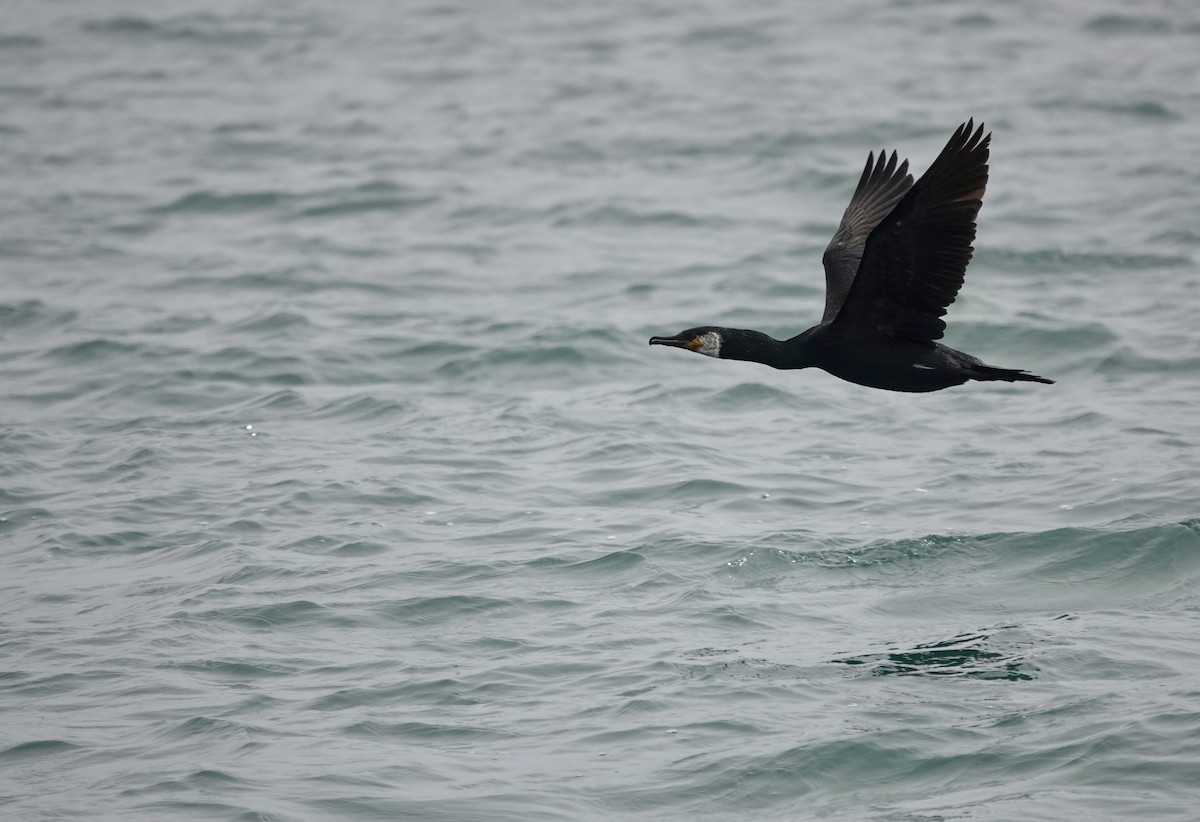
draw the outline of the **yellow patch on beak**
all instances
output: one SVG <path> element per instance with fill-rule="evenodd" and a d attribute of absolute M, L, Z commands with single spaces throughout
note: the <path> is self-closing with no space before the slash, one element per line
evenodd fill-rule
<path fill-rule="evenodd" d="M 697 336 L 687 343 L 688 350 L 696 351 L 701 347 L 702 343 L 701 338 Z"/>

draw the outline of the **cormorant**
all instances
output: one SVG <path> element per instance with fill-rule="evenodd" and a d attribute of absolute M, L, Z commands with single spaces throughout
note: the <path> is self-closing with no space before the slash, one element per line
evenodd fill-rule
<path fill-rule="evenodd" d="M 970 120 L 959 127 L 935 161 L 914 185 L 906 160 L 897 167 L 897 154 L 870 156 L 837 231 L 823 254 L 827 290 L 824 313 L 819 324 L 782 342 L 758 331 L 707 326 L 688 329 L 672 337 L 651 337 L 648 343 L 682 348 L 718 358 L 759 362 L 778 369 L 820 368 L 836 377 L 865 386 L 901 392 L 930 392 L 961 384 L 969 380 L 1054 382 L 1023 370 L 992 367 L 975 357 L 940 344 L 946 324 L 941 318 L 961 288 L 976 232 L 975 221 L 987 183 L 990 135 Z"/>

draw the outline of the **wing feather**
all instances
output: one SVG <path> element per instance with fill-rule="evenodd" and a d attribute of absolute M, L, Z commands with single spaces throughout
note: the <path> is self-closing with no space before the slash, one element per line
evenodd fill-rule
<path fill-rule="evenodd" d="M 972 121 L 962 124 L 927 171 L 873 229 L 866 241 L 856 275 L 835 322 L 869 328 L 882 335 L 929 345 L 944 335 L 945 322 L 941 319 L 963 284 L 966 267 L 972 257 L 976 226 L 975 222 L 987 183 L 990 134 L 985 135 L 983 123 L 976 130 Z"/>
<path fill-rule="evenodd" d="M 869 155 L 856 189 L 845 211 L 838 228 L 822 256 L 826 275 L 826 302 L 822 322 L 828 322 L 836 316 L 850 289 L 858 270 L 868 236 L 878 223 L 891 211 L 913 184 L 906 160 L 897 167 L 897 154 L 893 151 L 889 158 L 883 150 L 876 160 L 873 152 Z"/>

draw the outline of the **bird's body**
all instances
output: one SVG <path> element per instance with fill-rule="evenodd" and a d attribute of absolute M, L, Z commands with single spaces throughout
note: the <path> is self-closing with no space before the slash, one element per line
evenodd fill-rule
<path fill-rule="evenodd" d="M 870 158 L 838 229 L 823 256 L 827 286 L 825 312 L 819 324 L 783 342 L 756 331 L 703 326 L 669 337 L 652 337 L 649 343 L 684 348 L 719 358 L 758 362 L 780 369 L 819 368 L 839 378 L 868 387 L 905 392 L 931 392 L 973 380 L 1054 382 L 1021 370 L 997 368 L 938 342 L 946 328 L 942 317 L 960 289 L 972 251 L 976 218 L 987 182 L 989 136 L 969 122 L 961 126 L 923 177 L 914 184 L 904 161 L 898 168 L 896 154 Z"/>

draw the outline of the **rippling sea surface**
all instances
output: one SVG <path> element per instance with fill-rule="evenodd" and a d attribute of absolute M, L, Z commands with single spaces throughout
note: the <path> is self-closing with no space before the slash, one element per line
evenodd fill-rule
<path fill-rule="evenodd" d="M 318 2 L 311 0 L 121 3 L 11 2 L 0 26 L 0 795 L 5 819 L 420 820 L 767 819 L 924 820 L 1195 820 L 1200 781 L 1200 170 L 1200 9 L 1193 2 L 783 2 Z M 647 337 L 709 322 L 792 336 L 822 314 L 821 257 L 870 149 L 897 148 L 919 174 L 968 116 L 993 130 L 992 172 L 972 266 L 945 340 L 996 365 L 1044 373 L 1057 385 L 974 383 L 927 396 L 870 391 L 813 370 L 786 372 L 646 346 Z"/>

